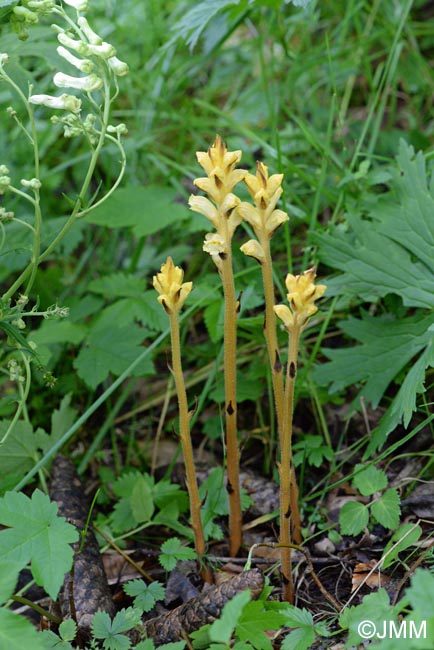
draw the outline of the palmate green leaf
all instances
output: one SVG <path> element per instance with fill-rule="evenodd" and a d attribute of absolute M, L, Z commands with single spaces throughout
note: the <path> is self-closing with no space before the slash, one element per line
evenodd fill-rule
<path fill-rule="evenodd" d="M 394 430 L 402 420 L 405 427 L 409 424 L 412 414 L 416 407 L 416 402 L 417 394 L 422 393 L 424 389 L 426 369 L 434 367 L 434 338 L 428 344 L 424 351 L 419 358 L 412 366 L 404 380 L 392 404 L 382 418 L 378 426 L 374 431 L 372 435 L 364 456 L 364 460 L 370 457 L 383 443 L 388 433 Z"/>
<path fill-rule="evenodd" d="M 141 617 L 140 611 L 132 607 L 118 611 L 112 621 L 106 612 L 100 611 L 95 614 L 92 620 L 92 633 L 95 638 L 103 640 L 103 648 L 110 650 L 127 650 L 132 646 L 129 638 L 123 634 L 130 630 L 140 623 Z"/>
<path fill-rule="evenodd" d="M 160 186 L 150 186 L 144 187 L 135 185 L 118 189 L 102 206 L 97 208 L 83 219 L 87 222 L 112 228 L 131 227 L 136 237 L 146 236 L 162 230 L 171 224 L 181 222 L 189 218 L 189 211 L 186 205 L 175 202 L 176 194 L 172 187 Z"/>
<path fill-rule="evenodd" d="M 145 292 L 138 297 L 134 298 L 121 298 L 117 300 L 110 305 L 101 310 L 98 319 L 98 328 L 108 328 L 114 323 L 121 328 L 137 322 L 142 323 L 147 329 L 161 332 L 168 328 L 168 319 L 167 315 L 158 302 L 156 292 L 153 290 Z"/>
<path fill-rule="evenodd" d="M 165 589 L 161 583 L 157 581 L 153 582 L 148 585 L 142 580 L 137 579 L 130 581 L 124 585 L 123 589 L 129 596 L 134 597 L 134 606 L 139 609 L 145 612 L 148 612 L 153 609 L 157 601 L 164 600 L 165 594 Z"/>
<path fill-rule="evenodd" d="M 191 560 L 196 558 L 196 554 L 194 550 L 187 547 L 183 546 L 178 538 L 174 537 L 167 540 L 161 545 L 161 553 L 159 556 L 159 561 L 160 563 L 166 571 L 170 571 L 175 568 L 178 561 L 181 560 Z"/>
<path fill-rule="evenodd" d="M 339 512 L 339 521 L 341 529 L 341 533 L 345 535 L 356 535 L 363 531 L 368 524 L 369 520 L 369 509 L 363 504 L 356 501 L 351 501 L 344 504 L 344 505 Z"/>
<path fill-rule="evenodd" d="M 342 628 L 350 630 L 347 642 L 347 647 L 355 646 L 359 644 L 364 640 L 359 635 L 358 630 L 360 623 L 364 621 L 370 621 L 376 626 L 378 630 L 382 630 L 385 621 L 394 620 L 400 606 L 391 607 L 389 596 L 385 590 L 381 588 L 376 593 L 370 594 L 364 597 L 361 605 L 346 608 L 341 615 L 339 621 Z"/>
<path fill-rule="evenodd" d="M 391 529 L 396 529 L 399 524 L 400 512 L 400 498 L 396 489 L 389 489 L 376 501 L 371 506 L 371 510 L 372 514 L 379 523 L 386 528 Z"/>
<path fill-rule="evenodd" d="M 377 406 L 386 389 L 394 378 L 414 356 L 430 344 L 434 334 L 429 328 L 434 325 L 434 313 L 427 316 L 419 314 L 396 321 L 391 316 L 373 317 L 365 313 L 362 320 L 351 318 L 338 324 L 345 333 L 362 344 L 349 348 L 336 350 L 324 349 L 324 353 L 332 360 L 314 369 L 314 378 L 321 384 L 330 384 L 330 392 L 336 392 L 356 383 L 366 381 L 365 386 L 357 397 L 358 401 L 362 395 L 372 403 L 374 407 Z"/>
<path fill-rule="evenodd" d="M 434 598 L 434 575 L 429 571 L 418 568 L 411 579 L 411 585 L 405 592 L 414 611 L 421 615 L 422 618 L 432 618 L 434 614 L 433 606 Z"/>
<path fill-rule="evenodd" d="M 0 531 L 0 560 L 18 562 L 23 568 L 31 561 L 31 570 L 37 584 L 43 587 L 52 598 L 56 598 L 64 579 L 64 575 L 72 566 L 73 556 L 72 543 L 78 541 L 78 533 L 74 527 L 66 522 L 64 518 L 57 516 L 57 504 L 50 502 L 48 497 L 39 490 L 35 490 L 31 499 L 22 493 L 8 492 L 0 501 L 0 524 L 8 528 Z"/>
<path fill-rule="evenodd" d="M 368 297 L 382 297 L 390 293 L 400 295 L 405 306 L 432 308 L 434 304 L 434 261 L 432 253 L 434 245 L 434 226 L 432 216 L 434 212 L 434 176 L 427 178 L 425 159 L 420 151 L 416 156 L 413 148 L 401 140 L 396 163 L 391 169 L 390 191 L 378 197 L 372 207 L 372 197 L 368 198 L 347 215 L 351 233 L 344 232 L 338 227 L 328 234 L 314 236 L 319 247 L 319 257 L 332 267 L 342 270 L 346 274 L 338 279 L 345 292 Z M 368 212 L 369 219 L 359 217 L 362 211 Z"/>
<path fill-rule="evenodd" d="M 141 345 L 143 338 L 143 332 L 137 325 L 131 324 L 126 327 L 121 328 L 115 325 L 102 329 L 95 327 L 86 339 L 86 343 L 74 361 L 74 365 L 80 377 L 90 388 L 94 389 L 111 374 L 118 376 L 144 351 Z M 148 375 L 153 373 L 153 363 L 148 357 L 131 371 L 134 376 Z"/>

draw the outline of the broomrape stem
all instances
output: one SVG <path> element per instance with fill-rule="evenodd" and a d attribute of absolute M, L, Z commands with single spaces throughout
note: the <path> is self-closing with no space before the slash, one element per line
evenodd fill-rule
<path fill-rule="evenodd" d="M 301 330 L 295 317 L 292 331 L 289 336 L 288 357 L 285 388 L 283 415 L 283 437 L 281 451 L 281 460 L 279 468 L 280 478 L 280 544 L 284 544 L 281 551 L 281 567 L 283 579 L 283 598 L 289 602 L 293 602 L 293 588 L 291 568 L 291 513 L 293 517 L 298 515 L 298 504 L 296 500 L 296 514 L 293 510 L 294 504 L 293 492 L 296 485 L 292 465 L 292 444 L 293 422 L 294 394 L 299 343 Z"/>
<path fill-rule="evenodd" d="M 242 516 L 239 477 L 239 462 L 240 454 L 237 436 L 236 368 L 236 320 L 237 306 L 232 267 L 232 254 L 229 246 L 226 256 L 222 263 L 222 279 L 225 305 L 224 320 L 224 364 L 225 386 L 225 417 L 227 472 L 227 488 L 229 499 L 229 520 L 230 536 L 229 543 L 231 556 L 236 556 L 242 543 Z"/>
<path fill-rule="evenodd" d="M 178 401 L 180 429 L 180 438 L 184 459 L 186 475 L 187 488 L 189 496 L 190 505 L 195 547 L 199 562 L 200 564 L 205 553 L 205 541 L 200 512 L 201 504 L 198 489 L 196 474 L 195 470 L 189 424 L 190 420 L 190 414 L 188 410 L 188 405 L 181 360 L 178 312 L 174 310 L 170 315 L 171 344 L 172 354 L 172 371 L 175 383 Z"/>
<path fill-rule="evenodd" d="M 276 316 L 273 308 L 275 304 L 274 286 L 272 272 L 272 261 L 268 234 L 264 233 L 259 239 L 265 258 L 261 264 L 261 268 L 263 283 L 265 302 L 265 311 L 264 334 L 266 341 L 271 370 L 278 431 L 280 446 L 282 445 L 282 435 L 284 391 L 282 365 L 280 361 L 276 329 Z"/>

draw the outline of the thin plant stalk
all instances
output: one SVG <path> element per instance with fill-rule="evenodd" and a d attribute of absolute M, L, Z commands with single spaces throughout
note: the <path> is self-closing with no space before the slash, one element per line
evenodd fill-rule
<path fill-rule="evenodd" d="M 224 318 L 224 364 L 225 386 L 225 420 L 226 442 L 227 476 L 227 487 L 229 502 L 230 554 L 236 556 L 242 543 L 242 516 L 239 471 L 239 465 L 240 453 L 237 434 L 236 366 L 236 346 L 237 328 L 236 324 L 237 304 L 236 300 L 232 264 L 232 255 L 229 247 L 226 257 L 222 262 L 222 279 L 225 305 Z"/>
<path fill-rule="evenodd" d="M 292 445 L 293 423 L 294 395 L 300 334 L 300 328 L 295 317 L 292 331 L 289 337 L 287 370 L 286 375 L 283 414 L 283 436 L 281 450 L 281 458 L 279 467 L 280 479 L 280 544 L 286 545 L 281 547 L 281 568 L 283 579 L 283 598 L 289 602 L 293 602 L 293 587 L 291 567 L 291 515 L 294 516 L 294 491 L 298 497 L 295 481 L 292 460 Z"/>
<path fill-rule="evenodd" d="M 184 459 L 186 475 L 187 490 L 188 490 L 195 547 L 199 563 L 201 562 L 206 550 L 205 541 L 200 511 L 201 505 L 194 462 L 190 431 L 190 414 L 188 410 L 188 404 L 182 368 L 179 329 L 178 311 L 173 311 L 169 314 L 170 320 L 172 360 L 172 369 L 177 395 L 179 411 L 179 416 L 180 438 Z"/>

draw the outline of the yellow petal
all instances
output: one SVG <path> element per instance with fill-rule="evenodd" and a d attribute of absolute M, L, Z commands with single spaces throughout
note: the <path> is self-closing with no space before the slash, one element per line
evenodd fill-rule
<path fill-rule="evenodd" d="M 294 321 L 294 317 L 289 308 L 285 305 L 280 304 L 274 306 L 273 309 L 275 313 L 278 317 L 283 323 L 287 331 L 290 332 L 292 329 Z"/>
<path fill-rule="evenodd" d="M 288 214 L 281 210 L 274 210 L 271 215 L 266 222 L 266 230 L 270 237 L 271 237 L 279 226 L 289 220 Z"/>
<path fill-rule="evenodd" d="M 257 208 L 246 202 L 241 202 L 238 207 L 238 212 L 244 220 L 248 223 L 256 230 L 261 230 L 263 225 L 260 213 L 258 212 Z"/>
<path fill-rule="evenodd" d="M 219 221 L 218 213 L 214 205 L 206 197 L 191 195 L 188 202 L 190 207 L 190 209 L 203 215 L 217 228 Z"/>
<path fill-rule="evenodd" d="M 252 257 L 256 259 L 261 264 L 265 259 L 265 255 L 262 247 L 257 240 L 251 239 L 241 246 L 240 249 L 244 254 Z"/>

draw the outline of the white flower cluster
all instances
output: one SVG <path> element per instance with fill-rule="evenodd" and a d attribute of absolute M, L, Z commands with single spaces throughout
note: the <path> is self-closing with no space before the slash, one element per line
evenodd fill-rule
<path fill-rule="evenodd" d="M 103 78 L 97 73 L 104 64 L 115 76 L 125 76 L 128 72 L 128 65 L 117 58 L 115 48 L 110 44 L 106 42 L 92 29 L 84 16 L 78 16 L 77 21 L 77 29 L 75 33 L 63 29 L 57 25 L 52 25 L 57 33 L 57 37 L 60 44 L 57 49 L 58 54 L 69 64 L 85 76 L 77 76 L 58 72 L 54 75 L 53 82 L 58 88 L 78 90 L 87 93 L 92 93 L 101 89 L 104 83 Z M 81 110 L 81 100 L 73 94 L 64 93 L 59 96 L 40 94 L 31 95 L 29 101 L 34 104 L 46 106 L 50 108 L 65 110 L 74 115 L 78 115 Z M 69 119 L 65 127 L 65 135 L 70 137 L 79 133 L 87 132 L 82 121 Z M 86 11 L 87 4 L 86 0 L 69 0 L 65 3 L 79 11 Z"/>

